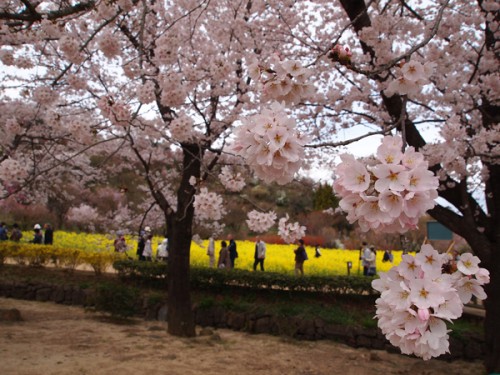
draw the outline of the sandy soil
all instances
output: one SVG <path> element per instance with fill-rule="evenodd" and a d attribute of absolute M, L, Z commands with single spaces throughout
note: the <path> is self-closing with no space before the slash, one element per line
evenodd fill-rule
<path fill-rule="evenodd" d="M 117 374 L 122 375 L 163 374 L 176 375 L 207 374 L 266 374 L 309 375 L 332 374 L 353 375 L 376 374 L 475 375 L 484 372 L 481 362 L 447 361 L 437 360 L 425 361 L 401 355 L 364 349 L 355 349 L 344 345 L 326 341 L 312 342 L 298 341 L 265 335 L 253 335 L 221 329 L 215 330 L 210 334 L 191 339 L 179 338 L 167 335 L 165 323 L 135 320 L 130 324 L 118 324 L 99 314 L 85 312 L 83 308 L 47 303 L 0 298 L 0 309 L 19 309 L 23 320 L 18 322 L 0 322 L 0 371 L 1 375 Z"/>

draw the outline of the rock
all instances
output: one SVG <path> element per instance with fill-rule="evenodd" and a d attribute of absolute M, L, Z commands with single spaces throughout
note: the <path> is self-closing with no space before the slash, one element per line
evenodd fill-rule
<path fill-rule="evenodd" d="M 0 322 L 4 321 L 13 322 L 23 321 L 23 319 L 19 310 L 14 308 L 12 309 L 0 309 Z"/>
<path fill-rule="evenodd" d="M 201 336 L 211 336 L 215 333 L 214 332 L 211 328 L 205 327 L 201 329 L 198 335 Z"/>
<path fill-rule="evenodd" d="M 372 361 L 381 361 L 382 359 L 379 352 L 374 351 L 370 351 L 369 355 L 369 359 Z"/>
<path fill-rule="evenodd" d="M 167 321 L 168 310 L 168 306 L 165 304 L 158 310 L 157 319 L 159 321 Z"/>
<path fill-rule="evenodd" d="M 237 331 L 241 330 L 245 327 L 246 319 L 245 320 L 245 315 L 241 313 L 229 312 L 228 311 L 227 318 L 227 326 L 232 329 Z"/>

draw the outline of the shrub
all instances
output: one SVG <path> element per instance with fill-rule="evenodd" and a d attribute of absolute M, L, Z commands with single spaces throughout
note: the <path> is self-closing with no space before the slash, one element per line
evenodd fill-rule
<path fill-rule="evenodd" d="M 229 286 L 257 290 L 263 289 L 323 293 L 331 293 L 343 295 L 354 294 L 371 295 L 375 293 L 371 286 L 372 278 L 351 276 L 309 276 L 297 277 L 293 275 L 273 272 L 255 272 L 235 269 L 231 271 L 200 267 L 192 267 L 190 273 L 192 287 L 196 289 L 210 288 L 212 290 L 224 290 Z M 165 263 L 144 262 L 129 260 L 121 260 L 115 262 L 113 266 L 122 278 L 134 280 L 145 285 L 158 286 L 160 279 L 163 283 L 167 276 L 167 267 Z"/>
<path fill-rule="evenodd" d="M 93 251 L 91 252 L 81 252 L 80 257 L 83 263 L 90 265 L 94 271 L 96 275 L 99 275 L 106 271 L 116 260 L 124 257 L 124 254 L 107 251 Z"/>
<path fill-rule="evenodd" d="M 98 285 L 96 289 L 94 304 L 96 310 L 107 312 L 116 317 L 130 317 L 138 313 L 139 307 L 140 291 L 136 288 L 110 283 Z"/>

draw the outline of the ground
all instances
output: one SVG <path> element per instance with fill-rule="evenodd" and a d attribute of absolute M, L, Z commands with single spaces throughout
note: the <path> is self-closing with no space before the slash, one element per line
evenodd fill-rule
<path fill-rule="evenodd" d="M 223 329 L 214 330 L 197 328 L 197 332 L 204 334 L 191 339 L 174 337 L 167 334 L 165 323 L 136 319 L 127 323 L 112 320 L 101 314 L 87 312 L 81 307 L 59 305 L 47 302 L 37 302 L 0 298 L 0 310 L 17 309 L 21 312 L 22 321 L 0 321 L 0 366 L 2 375 L 76 375 L 81 374 L 104 375 L 108 374 L 133 375 L 150 374 L 189 375 L 202 374 L 207 375 L 224 373 L 241 375 L 252 374 L 322 375 L 339 374 L 346 375 L 383 374 L 440 375 L 444 374 L 463 375 L 484 374 L 484 368 L 480 362 L 453 361 L 449 362 L 435 359 L 428 361 L 383 351 L 351 348 L 345 345 L 326 341 L 306 342 L 265 335 L 255 335 Z"/>

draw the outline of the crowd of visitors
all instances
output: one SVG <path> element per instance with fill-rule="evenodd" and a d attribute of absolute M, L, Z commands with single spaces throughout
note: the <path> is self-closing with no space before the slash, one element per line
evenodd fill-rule
<path fill-rule="evenodd" d="M 52 226 L 48 223 L 46 223 L 43 228 L 40 224 L 35 224 L 33 228 L 33 238 L 29 242 L 36 244 L 41 244 L 52 245 L 54 232 Z M 23 237 L 23 234 L 18 224 L 16 223 L 12 224 L 12 229 L 10 230 L 5 222 L 0 222 L 0 241 L 4 241 L 8 240 L 18 242 L 20 242 Z"/>
<path fill-rule="evenodd" d="M 207 247 L 208 264 L 210 268 L 216 268 L 228 270 L 236 268 L 236 261 L 238 257 L 237 243 L 234 239 L 232 234 L 229 234 L 226 240 L 221 241 L 218 253 L 213 236 L 209 237 Z M 146 226 L 139 234 L 137 244 L 136 257 L 141 261 L 167 261 L 169 254 L 168 234 L 157 244 L 156 259 L 153 255 L 152 242 L 153 235 L 150 227 Z M 266 244 L 262 238 L 258 236 L 255 241 L 255 246 L 253 270 L 256 271 L 259 267 L 261 271 L 265 271 L 266 248 Z M 305 246 L 304 239 L 297 240 L 298 247 L 294 250 L 295 272 L 298 275 L 304 275 L 304 263 L 308 258 Z M 118 230 L 114 245 L 116 252 L 126 252 L 127 246 L 122 232 Z M 315 257 L 319 258 L 321 254 L 319 245 L 315 245 Z"/>
<path fill-rule="evenodd" d="M 168 234 L 165 234 L 163 239 L 158 242 L 155 257 L 153 249 L 153 234 L 150 226 L 145 226 L 138 236 L 136 258 L 142 261 L 157 261 L 164 262 L 168 260 L 170 248 Z M 215 267 L 230 270 L 235 268 L 238 257 L 237 244 L 231 233 L 226 240 L 221 241 L 221 247 L 217 255 L 215 241 L 212 235 L 209 239 L 206 253 L 209 259 L 209 267 Z M 370 246 L 364 241 L 360 251 L 360 262 L 363 266 L 363 275 L 372 276 L 376 274 L 376 252 L 374 246 Z M 26 242 L 37 244 L 53 245 L 54 231 L 50 224 L 46 223 L 43 227 L 39 224 L 35 224 L 33 228 L 33 238 Z M 298 247 L 294 249 L 295 274 L 299 276 L 304 275 L 304 264 L 308 257 L 303 239 L 299 239 L 297 243 Z M 255 247 L 253 268 L 255 272 L 259 267 L 261 271 L 265 271 L 266 244 L 259 235 L 255 241 Z M 9 240 L 19 242 L 23 238 L 23 234 L 18 224 L 14 222 L 10 230 L 5 222 L 0 222 L 0 241 Z M 126 254 L 131 260 L 132 258 L 126 251 L 130 248 L 126 241 L 124 231 L 118 230 L 113 244 L 115 252 Z M 391 250 L 385 250 L 382 261 L 393 263 L 393 256 Z M 322 256 L 320 247 L 317 243 L 314 247 L 314 257 L 318 258 Z"/>

